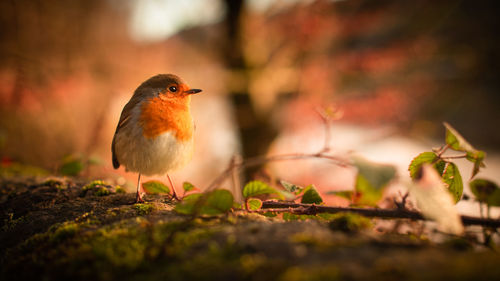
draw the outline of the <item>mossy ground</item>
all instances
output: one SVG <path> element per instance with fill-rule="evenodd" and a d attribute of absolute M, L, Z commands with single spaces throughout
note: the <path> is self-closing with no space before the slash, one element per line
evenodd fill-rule
<path fill-rule="evenodd" d="M 290 221 L 253 214 L 232 214 L 209 218 L 192 218 L 174 213 L 170 198 L 162 196 L 146 196 L 146 204 L 134 204 L 135 194 L 122 193 L 117 188 L 102 182 L 81 182 L 76 180 L 54 178 L 50 179 L 34 179 L 2 180 L 0 192 L 1 226 L 1 279 L 52 280 L 62 279 L 85 280 L 334 280 L 493 280 L 500 276 L 500 256 L 494 251 L 473 249 L 466 240 L 453 238 L 442 243 L 435 243 L 417 236 L 385 233 L 377 233 L 367 219 L 354 216 L 338 216 L 329 221 L 313 219 Z"/>

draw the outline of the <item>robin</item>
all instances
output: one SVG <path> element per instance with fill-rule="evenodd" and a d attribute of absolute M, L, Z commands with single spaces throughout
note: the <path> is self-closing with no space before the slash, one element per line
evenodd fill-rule
<path fill-rule="evenodd" d="M 193 151 L 193 135 L 194 125 L 190 110 L 191 95 L 202 91 L 198 89 L 192 89 L 177 76 L 172 74 L 159 74 L 148 79 L 137 88 L 130 100 L 123 109 L 112 142 L 112 159 L 114 169 L 124 165 L 127 171 L 132 171 L 138 173 L 136 202 L 144 202 L 142 196 L 141 175 L 153 175 L 166 174 L 173 191 L 173 197 L 177 199 L 176 193 L 168 173 L 185 165 L 191 158 Z"/>

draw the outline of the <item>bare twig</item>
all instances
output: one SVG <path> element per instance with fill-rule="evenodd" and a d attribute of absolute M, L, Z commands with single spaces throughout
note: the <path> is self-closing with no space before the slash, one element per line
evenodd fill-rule
<path fill-rule="evenodd" d="M 324 144 L 323 148 L 320 152 L 328 152 L 332 149 L 330 147 L 331 133 L 331 126 L 332 122 L 341 118 L 344 112 L 333 109 L 330 107 L 325 109 L 325 108 L 318 107 L 315 111 L 321 118 L 324 124 L 325 132 Z"/>
<path fill-rule="evenodd" d="M 237 170 L 238 169 L 232 169 L 232 176 L 231 174 L 232 180 L 232 192 L 234 196 L 236 201 L 240 203 L 242 202 L 242 197 L 241 182 L 240 175 Z M 231 160 L 229 167 L 231 167 L 239 165 L 242 161 L 242 157 L 239 155 L 234 155 Z"/>
<path fill-rule="evenodd" d="M 228 177 L 233 174 L 233 170 L 256 166 L 264 163 L 276 161 L 283 161 L 304 159 L 313 158 L 319 158 L 328 160 L 339 166 L 344 167 L 349 167 L 353 165 L 349 161 L 333 155 L 322 152 L 318 153 L 308 154 L 301 154 L 297 153 L 293 154 L 285 154 L 269 156 L 259 156 L 251 158 L 246 159 L 239 162 L 234 162 L 215 179 L 206 189 L 206 191 L 210 191 L 216 188 Z"/>
<path fill-rule="evenodd" d="M 437 153 L 438 158 L 442 158 L 440 157 L 450 148 L 449 144 L 447 144 L 445 145 L 438 150 Z"/>
<path fill-rule="evenodd" d="M 452 159 L 459 159 L 466 158 L 467 156 L 466 152 L 465 154 L 457 155 L 445 156 L 441 156 L 441 159 L 445 160 Z"/>
<path fill-rule="evenodd" d="M 322 152 L 326 152 L 330 151 L 330 137 L 331 139 L 330 126 L 331 120 L 327 114 L 322 110 L 318 108 L 316 111 L 321 118 L 324 123 L 325 132 L 324 145 L 322 150 L 320 151 Z"/>
<path fill-rule="evenodd" d="M 399 209 L 406 209 L 406 201 L 409 195 L 409 192 L 406 192 L 403 196 L 400 191 L 399 193 L 402 198 L 401 201 L 396 201 L 398 200 L 394 199 L 394 203 L 397 207 Z"/>
<path fill-rule="evenodd" d="M 262 207 L 262 212 L 290 212 L 296 214 L 301 214 L 314 215 L 320 213 L 333 213 L 346 212 L 355 213 L 369 217 L 375 217 L 385 219 L 395 218 L 417 220 L 427 220 L 421 213 L 404 209 L 387 209 L 365 208 L 341 207 L 320 206 L 312 204 L 307 204 L 272 201 L 264 201 Z M 500 228 L 500 219 L 481 218 L 461 215 L 463 225 L 478 225 L 495 228 Z"/>

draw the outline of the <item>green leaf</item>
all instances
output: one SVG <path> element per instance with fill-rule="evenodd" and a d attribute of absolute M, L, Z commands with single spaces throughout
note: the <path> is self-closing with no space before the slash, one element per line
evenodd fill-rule
<path fill-rule="evenodd" d="M 461 135 L 452 126 L 445 122 L 444 125 L 446 128 L 446 143 L 453 149 L 457 151 L 461 151 L 466 152 L 466 159 L 474 163 L 474 165 L 471 178 L 473 178 L 479 171 L 481 167 L 485 167 L 484 162 L 483 162 L 486 155 L 485 151 L 477 150 Z"/>
<path fill-rule="evenodd" d="M 149 194 L 166 194 L 170 193 L 170 188 L 160 181 L 152 180 L 153 181 L 148 181 L 143 183 L 142 186 L 145 192 Z"/>
<path fill-rule="evenodd" d="M 320 213 L 316 214 L 316 216 L 324 220 L 329 221 L 336 217 L 339 214 L 337 213 L 338 214 L 328 213 Z"/>
<path fill-rule="evenodd" d="M 235 201 L 234 200 L 232 208 L 235 209 L 242 209 L 242 204 L 239 203 Z"/>
<path fill-rule="evenodd" d="M 294 214 L 290 213 L 283 213 L 283 220 L 288 221 L 298 220 L 300 218 L 299 215 Z"/>
<path fill-rule="evenodd" d="M 296 199 L 297 196 L 296 193 L 291 193 L 287 191 L 283 190 L 277 190 L 277 191 L 279 195 L 278 197 L 283 200 L 292 200 Z"/>
<path fill-rule="evenodd" d="M 467 152 L 467 154 L 466 159 L 474 163 L 471 179 L 479 172 L 480 168 L 483 168 L 487 166 L 484 163 L 484 159 L 486 155 L 484 151 L 477 151 L 474 155 L 474 153 Z"/>
<path fill-rule="evenodd" d="M 409 191 L 416 202 L 420 210 L 425 217 L 432 220 L 435 220 L 442 231 L 458 235 L 463 232 L 463 226 L 458 213 L 454 205 L 455 203 L 453 197 L 444 185 L 443 179 L 430 164 L 423 164 L 421 170 L 421 177 L 413 183 L 409 183 L 408 186 Z"/>
<path fill-rule="evenodd" d="M 358 173 L 355 184 L 356 195 L 353 203 L 360 205 L 364 205 L 375 206 L 382 197 L 383 193 L 383 189 L 379 188 L 375 188 L 364 176 Z"/>
<path fill-rule="evenodd" d="M 206 200 L 202 206 L 200 210 L 200 214 L 211 215 L 215 215 L 222 214 L 228 212 L 232 208 L 234 199 L 232 194 L 230 191 L 223 189 L 217 189 L 212 191 L 205 196 L 207 196 Z"/>
<path fill-rule="evenodd" d="M 433 152 L 424 152 L 413 158 L 413 159 L 410 164 L 408 169 L 410 173 L 410 177 L 415 180 L 418 176 L 419 171 L 422 165 L 425 163 L 433 164 L 434 163 L 438 160 L 438 156 Z"/>
<path fill-rule="evenodd" d="M 408 169 L 410 173 L 410 177 L 414 180 L 419 178 L 420 169 L 424 163 L 432 164 L 434 168 L 438 173 L 439 175 L 443 175 L 444 170 L 447 162 L 440 160 L 438 156 L 433 152 L 423 152 L 414 158 L 410 164 Z"/>
<path fill-rule="evenodd" d="M 381 189 L 385 188 L 394 177 L 396 173 L 396 169 L 392 165 L 380 164 L 368 161 L 359 157 L 354 157 L 354 164 L 358 169 L 358 174 L 362 175 L 367 182 L 375 189 Z"/>
<path fill-rule="evenodd" d="M 276 213 L 272 212 L 267 212 L 260 214 L 267 217 L 276 217 L 277 215 Z"/>
<path fill-rule="evenodd" d="M 355 187 L 356 194 L 354 201 L 355 204 L 373 206 L 382 198 L 383 190 L 395 176 L 397 170 L 391 165 L 380 164 L 368 161 L 358 157 L 353 158 L 354 165 L 358 168 L 358 173 L 356 178 Z"/>
<path fill-rule="evenodd" d="M 353 233 L 358 232 L 362 230 L 372 228 L 374 223 L 368 218 L 357 214 L 349 213 L 339 213 L 337 214 L 333 214 L 328 225 L 330 229 L 335 230 L 340 230 L 347 233 Z"/>
<path fill-rule="evenodd" d="M 72 156 L 68 156 L 63 159 L 63 161 L 62 165 L 59 170 L 59 171 L 62 175 L 71 176 L 76 176 L 83 170 L 85 166 L 81 158 L 76 158 Z"/>
<path fill-rule="evenodd" d="M 442 178 L 456 202 L 461 198 L 463 191 L 463 186 L 462 179 L 459 172 L 458 167 L 453 163 L 447 162 L 440 160 L 438 156 L 433 152 L 423 152 L 413 159 L 410 164 L 409 169 L 410 175 L 412 179 L 417 179 L 419 176 L 420 170 L 423 164 L 432 164 L 434 168 Z"/>
<path fill-rule="evenodd" d="M 459 151 L 476 151 L 468 141 L 466 141 L 464 137 L 455 129 L 449 124 L 445 122 L 443 123 L 446 129 L 446 133 L 445 140 L 448 145 L 454 150 Z"/>
<path fill-rule="evenodd" d="M 101 165 L 105 162 L 98 156 L 92 156 L 90 157 L 89 157 L 87 161 L 88 165 Z"/>
<path fill-rule="evenodd" d="M 317 217 L 313 215 L 299 215 L 291 213 L 283 213 L 283 220 L 287 221 L 302 220 L 312 219 L 316 219 Z"/>
<path fill-rule="evenodd" d="M 309 185 L 304 189 L 304 193 L 301 200 L 301 203 L 308 204 L 319 204 L 323 202 L 323 201 L 320 195 L 317 191 L 314 185 Z"/>
<path fill-rule="evenodd" d="M 300 193 L 304 188 L 300 186 L 287 182 L 283 180 L 280 181 L 280 182 L 285 189 L 287 191 L 291 193 Z"/>
<path fill-rule="evenodd" d="M 433 165 L 434 169 L 437 171 L 440 176 L 442 176 L 444 172 L 446 165 L 449 162 L 446 162 L 442 160 L 439 161 Z"/>
<path fill-rule="evenodd" d="M 350 200 L 354 199 L 353 198 L 353 193 L 355 193 L 351 190 L 347 191 L 330 191 L 326 194 L 333 195 Z"/>
<path fill-rule="evenodd" d="M 471 191 L 474 195 L 477 201 L 485 203 L 490 206 L 500 206 L 500 190 L 499 186 L 495 183 L 489 180 L 483 179 L 477 179 L 469 183 Z"/>
<path fill-rule="evenodd" d="M 260 199 L 254 198 L 250 198 L 247 203 L 250 210 L 259 210 L 262 206 L 262 201 Z"/>
<path fill-rule="evenodd" d="M 253 197 L 258 195 L 269 194 L 279 194 L 276 190 L 265 183 L 260 181 L 252 181 L 248 183 L 247 183 L 243 189 L 243 196 L 246 198 Z"/>
<path fill-rule="evenodd" d="M 215 215 L 222 214 L 227 212 L 233 207 L 234 201 L 233 196 L 230 191 L 222 189 L 217 189 L 205 194 L 196 193 L 185 196 L 181 202 L 177 204 L 174 210 L 179 213 L 184 214 L 194 214 L 195 211 L 198 210 L 199 214 L 208 215 Z"/>
<path fill-rule="evenodd" d="M 454 163 L 450 162 L 451 163 L 447 163 L 447 165 L 442 176 L 444 182 L 447 187 L 449 192 L 453 195 L 456 204 L 460 199 L 461 199 L 463 191 L 463 187 L 462 178 L 459 171 L 458 167 Z"/>
<path fill-rule="evenodd" d="M 174 209 L 178 213 L 190 215 L 193 214 L 196 203 L 203 194 L 199 193 L 194 193 L 183 197 L 182 201 L 177 204 Z"/>
<path fill-rule="evenodd" d="M 192 184 L 189 182 L 184 182 L 183 184 L 183 188 L 185 192 L 188 192 L 194 190 L 196 187 Z"/>

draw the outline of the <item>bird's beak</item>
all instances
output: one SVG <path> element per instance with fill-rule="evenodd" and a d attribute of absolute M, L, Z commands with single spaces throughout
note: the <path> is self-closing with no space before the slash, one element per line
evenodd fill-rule
<path fill-rule="evenodd" d="M 200 89 L 190 89 L 184 92 L 184 93 L 188 95 L 195 94 L 203 91 Z"/>

